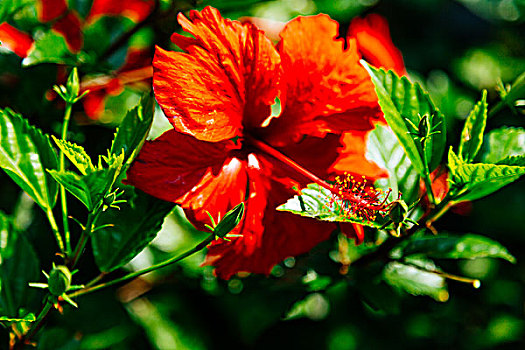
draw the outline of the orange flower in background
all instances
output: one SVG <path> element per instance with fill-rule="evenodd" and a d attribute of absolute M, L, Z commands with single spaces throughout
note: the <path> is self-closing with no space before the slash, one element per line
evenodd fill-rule
<path fill-rule="evenodd" d="M 34 42 L 31 36 L 19 30 L 7 23 L 5 22 L 0 24 L 0 47 L 7 49 L 11 51 L 20 57 L 24 59 L 32 48 Z"/>
<path fill-rule="evenodd" d="M 370 79 L 360 64 L 356 44 L 353 39 L 338 39 L 338 24 L 325 15 L 297 18 L 289 22 L 280 34 L 281 40 L 276 49 L 265 35 L 252 24 L 223 19 L 216 9 L 207 6 L 202 12 L 190 11 L 190 20 L 179 14 L 179 23 L 193 38 L 174 34 L 171 40 L 185 52 L 172 52 L 157 48 L 153 64 L 154 68 L 153 86 L 156 98 L 174 128 L 153 141 L 147 141 L 129 172 L 127 182 L 156 197 L 180 204 L 191 222 L 201 229 L 209 222 L 207 211 L 216 219 L 242 201 L 246 204 L 245 216 L 234 232 L 240 236 L 225 240 L 220 239 L 210 245 L 206 263 L 215 266 L 217 275 L 225 279 L 240 271 L 269 274 L 273 266 L 287 257 L 304 253 L 328 237 L 336 225 L 301 217 L 274 209 L 311 181 L 308 170 L 325 179 L 334 173 L 334 162 L 353 152 L 340 141 L 346 131 L 367 132 L 382 115 Z M 277 97 L 280 101 L 282 112 L 277 116 L 271 115 L 271 106 Z"/>

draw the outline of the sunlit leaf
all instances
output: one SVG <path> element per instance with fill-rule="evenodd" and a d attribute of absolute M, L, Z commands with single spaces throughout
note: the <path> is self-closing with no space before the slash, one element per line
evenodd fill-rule
<path fill-rule="evenodd" d="M 385 267 L 383 273 L 383 279 L 392 286 L 413 295 L 424 295 L 429 296 L 438 301 L 442 302 L 447 301 L 449 296 L 445 282 L 445 278 L 438 274 L 431 272 L 417 266 L 404 264 L 399 262 L 390 262 Z M 435 269 L 435 266 L 429 261 L 427 268 Z"/>
<path fill-rule="evenodd" d="M 141 148 L 152 126 L 154 111 L 154 100 L 151 94 L 148 94 L 143 97 L 138 105 L 129 111 L 117 129 L 117 132 L 111 148 L 111 153 L 118 155 L 124 150 L 125 163 L 131 163 Z"/>
<path fill-rule="evenodd" d="M 402 249 L 402 254 L 405 256 L 417 254 L 432 258 L 466 259 L 483 258 L 501 258 L 513 263 L 515 262 L 515 258 L 508 252 L 508 250 L 499 243 L 489 238 L 477 235 L 469 234 L 458 236 L 449 235 L 440 233 L 439 235 L 435 235 L 422 237 L 411 237 Z"/>
<path fill-rule="evenodd" d="M 53 136 L 53 139 L 59 148 L 64 154 L 77 168 L 83 175 L 85 175 L 95 170 L 90 157 L 85 151 L 83 147 L 71 142 L 64 140 L 59 139 Z"/>
<path fill-rule="evenodd" d="M 516 166 L 485 164 L 481 163 L 475 164 L 466 164 L 460 161 L 456 154 L 450 148 L 449 155 L 449 167 L 450 171 L 449 178 L 451 185 L 450 194 L 455 202 L 478 199 L 488 195 L 509 184 L 515 181 L 521 176 L 525 174 L 525 167 L 521 166 Z"/>
<path fill-rule="evenodd" d="M 127 198 L 127 203 L 121 205 L 121 210 L 109 210 L 103 213 L 97 222 L 97 226 L 102 226 L 110 223 L 111 227 L 103 227 L 92 234 L 92 245 L 96 263 L 100 270 L 104 272 L 110 272 L 122 266 L 128 262 L 153 240 L 161 227 L 165 217 L 173 208 L 174 204 L 159 200 L 137 190 L 135 196 L 132 189 L 128 189 Z"/>
<path fill-rule="evenodd" d="M 487 116 L 487 104 L 486 100 L 487 94 L 486 90 L 485 90 L 481 99 L 474 107 L 467 118 L 461 136 L 459 147 L 459 152 L 458 154 L 465 162 L 470 163 L 473 161 L 482 145 Z"/>
<path fill-rule="evenodd" d="M 369 133 L 366 147 L 367 151 L 366 157 L 374 162 L 380 167 L 387 170 L 389 175 L 387 178 L 377 180 L 375 186 L 384 190 L 390 188 L 393 190 L 392 197 L 397 198 L 400 191 L 402 194 L 402 198 L 408 203 L 414 202 L 417 198 L 419 187 L 419 176 L 412 165 L 403 148 L 392 131 L 387 126 L 377 125 L 375 129 Z"/>
<path fill-rule="evenodd" d="M 10 109 L 0 110 L 0 167 L 44 210 L 54 207 L 56 201 L 57 187 L 56 183 L 50 175 L 46 173 L 45 169 L 56 169 L 58 165 L 57 157 L 50 144 L 48 137 L 38 129 L 29 125 L 28 122 L 19 115 L 14 113 Z"/>
<path fill-rule="evenodd" d="M 378 96 L 379 104 L 385 116 L 386 121 L 397 137 L 407 154 L 416 170 L 420 175 L 425 176 L 425 159 L 430 173 L 440 164 L 444 150 L 446 134 L 445 119 L 439 110 L 435 107 L 428 94 L 417 83 L 413 84 L 405 76 L 399 77 L 392 71 L 386 72 L 382 69 L 376 69 L 363 62 L 372 79 Z M 430 127 L 436 133 L 428 137 L 424 154 L 421 142 L 415 140 L 410 123 L 418 127 L 421 117 L 426 116 L 432 116 Z"/>
<path fill-rule="evenodd" d="M 346 215 L 343 209 L 337 202 L 333 200 L 333 196 L 330 191 L 314 183 L 315 184 L 308 184 L 307 187 L 301 190 L 301 195 L 297 195 L 290 199 L 284 204 L 280 205 L 276 210 L 291 212 L 295 214 L 316 219 L 321 221 L 340 222 L 350 222 L 372 227 L 380 227 L 386 220 L 379 215 L 377 216 L 376 221 L 369 221 L 356 217 L 350 217 Z"/>
<path fill-rule="evenodd" d="M 94 209 L 94 204 L 92 198 L 91 190 L 94 187 L 89 187 L 84 181 L 83 177 L 72 172 L 66 171 L 61 172 L 54 170 L 49 170 L 49 172 L 54 179 L 59 183 L 69 192 L 83 203 L 90 212 Z"/>

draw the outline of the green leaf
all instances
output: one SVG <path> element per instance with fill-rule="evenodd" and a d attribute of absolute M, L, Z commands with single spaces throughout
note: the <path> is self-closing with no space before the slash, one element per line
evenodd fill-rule
<path fill-rule="evenodd" d="M 104 272 L 110 272 L 122 266 L 128 262 L 153 240 L 160 229 L 165 217 L 173 208 L 175 204 L 159 200 L 142 192 L 136 191 L 136 196 L 129 198 L 133 193 L 133 189 L 127 189 L 128 202 L 122 205 L 120 211 L 114 210 L 110 210 L 103 212 L 96 224 L 102 226 L 108 224 L 112 227 L 104 227 L 95 231 L 92 236 L 92 244 L 95 260 L 100 270 Z"/>
<path fill-rule="evenodd" d="M 154 114 L 154 100 L 152 94 L 148 94 L 143 97 L 138 105 L 129 111 L 117 130 L 116 135 L 111 147 L 111 153 L 117 155 L 124 151 L 124 162 L 130 164 L 133 160 L 140 150 L 151 128 Z"/>
<path fill-rule="evenodd" d="M 84 60 L 81 55 L 73 54 L 68 48 L 65 40 L 63 36 L 50 30 L 42 34 L 35 40 L 34 47 L 29 53 L 27 57 L 23 59 L 22 64 L 24 66 L 30 66 L 42 63 L 51 63 L 62 64 L 70 66 L 76 66 Z"/>
<path fill-rule="evenodd" d="M 404 291 L 413 295 L 424 295 L 432 297 L 437 301 L 443 302 L 448 300 L 449 294 L 445 282 L 445 278 L 438 274 L 427 271 L 429 269 L 436 269 L 432 262 L 428 261 L 424 269 L 417 266 L 404 264 L 399 262 L 391 262 L 386 265 L 383 271 L 383 277 L 384 281 L 393 287 Z"/>
<path fill-rule="evenodd" d="M 408 240 L 402 249 L 403 256 L 421 254 L 427 257 L 434 258 L 463 259 L 486 258 L 499 258 L 504 259 L 514 264 L 516 260 L 508 251 L 508 250 L 499 243 L 486 237 L 472 234 L 458 236 L 443 234 L 430 236 L 420 237 L 413 237 Z"/>
<path fill-rule="evenodd" d="M 481 163 L 475 164 L 466 164 L 460 161 L 456 154 L 450 148 L 449 155 L 449 180 L 451 184 L 450 194 L 455 202 L 465 201 L 470 200 L 470 201 L 484 197 L 513 182 L 521 176 L 525 174 L 525 167 L 521 166 L 516 166 L 485 164 Z"/>
<path fill-rule="evenodd" d="M 459 155 L 465 162 L 470 163 L 473 161 L 482 145 L 483 140 L 483 136 L 485 129 L 487 117 L 487 101 L 486 103 L 487 93 L 484 89 L 481 100 L 476 104 L 468 116 L 463 129 L 459 146 Z"/>
<path fill-rule="evenodd" d="M 1 212 L 0 213 L 0 247 L 0 310 L 3 310 L 4 316 L 10 318 L 20 318 L 19 309 L 27 305 L 33 290 L 28 287 L 28 283 L 38 280 L 39 274 L 39 260 L 30 243 L 21 232 L 17 231 L 13 225 L 11 219 Z"/>
<path fill-rule="evenodd" d="M 20 10 L 29 5 L 34 5 L 34 2 L 31 0 L 2 0 L 0 3 L 0 23 L 6 22 Z"/>
<path fill-rule="evenodd" d="M 89 156 L 85 151 L 83 147 L 71 142 L 64 140 L 59 139 L 54 136 L 51 136 L 59 148 L 64 154 L 77 168 L 83 175 L 93 172 L 95 169 Z"/>
<path fill-rule="evenodd" d="M 50 144 L 48 137 L 38 129 L 29 125 L 28 122 L 19 115 L 14 113 L 10 109 L 0 110 L 0 166 L 45 212 L 49 208 L 53 208 L 56 202 L 57 188 L 57 184 L 49 174 L 46 174 L 45 169 L 57 169 L 58 165 L 57 157 Z"/>
<path fill-rule="evenodd" d="M 380 106 L 385 116 L 386 121 L 397 137 L 418 173 L 422 176 L 426 175 L 425 160 L 428 165 L 428 171 L 432 172 L 440 163 L 444 151 L 446 138 L 445 118 L 433 103 L 427 93 L 417 83 L 413 84 L 404 76 L 400 78 L 392 71 L 386 72 L 382 69 L 377 69 L 363 63 L 370 75 L 374 84 Z M 423 154 L 422 144 L 411 135 L 412 129 L 410 124 L 419 126 L 420 118 L 425 115 L 433 116 L 430 123 L 431 130 L 439 132 L 429 137 Z"/>
<path fill-rule="evenodd" d="M 498 163 L 502 160 L 511 156 L 521 156 L 525 155 L 525 129 L 521 128 L 504 127 L 499 129 L 491 131 L 488 135 L 484 146 L 482 160 L 483 163 Z M 506 165 L 512 165 L 511 163 Z"/>
<path fill-rule="evenodd" d="M 376 181 L 375 186 L 384 190 L 392 189 L 392 197 L 397 198 L 400 191 L 404 200 L 408 203 L 413 203 L 417 198 L 419 191 L 419 177 L 413 166 L 393 132 L 387 126 L 377 125 L 375 129 L 369 133 L 366 147 L 367 149 L 366 158 L 374 162 L 380 167 L 387 170 L 389 175 L 388 178 L 380 179 Z"/>
<path fill-rule="evenodd" d="M 63 186 L 69 192 L 83 203 L 90 212 L 94 209 L 94 204 L 92 198 L 91 190 L 94 186 L 88 186 L 85 182 L 83 177 L 76 174 L 72 172 L 67 171 L 61 172 L 54 170 L 47 171 L 52 175 L 55 180 Z"/>
<path fill-rule="evenodd" d="M 318 184 L 308 184 L 306 188 L 301 190 L 301 196 L 297 195 L 290 199 L 284 204 L 280 205 L 277 210 L 290 212 L 299 215 L 316 219 L 321 221 L 338 222 L 350 222 L 371 227 L 379 227 L 388 220 L 378 215 L 375 221 L 368 221 L 355 217 L 349 217 L 345 214 L 343 209 L 337 202 L 333 200 L 332 193 L 328 190 L 319 186 Z"/>

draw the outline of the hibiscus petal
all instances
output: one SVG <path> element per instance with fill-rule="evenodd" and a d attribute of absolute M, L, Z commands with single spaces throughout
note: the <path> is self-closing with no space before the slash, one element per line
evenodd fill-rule
<path fill-rule="evenodd" d="M 243 236 L 229 240 L 218 240 L 210 245 L 205 264 L 216 266 L 215 272 L 220 278 L 228 279 L 237 272 L 247 272 L 269 274 L 275 265 L 288 257 L 306 253 L 319 243 L 328 239 L 335 225 L 329 224 L 283 212 L 275 211 L 276 207 L 284 202 L 294 193 L 292 189 L 280 182 L 273 181 L 264 174 L 272 160 L 257 156 L 260 162 L 259 167 L 252 164 L 247 170 L 249 181 L 249 198 L 245 205 L 245 218 L 238 231 L 234 232 Z"/>
<path fill-rule="evenodd" d="M 5 22 L 0 24 L 0 46 L 9 50 L 13 52 L 17 55 L 22 58 L 26 57 L 28 53 L 31 49 L 33 44 L 33 40 L 31 36 L 17 29 Z"/>
<path fill-rule="evenodd" d="M 344 172 L 356 174 L 360 176 L 365 176 L 370 180 L 374 181 L 380 178 L 388 177 L 388 172 L 366 158 L 366 146 L 367 132 L 347 132 L 349 133 L 344 133 L 341 139 L 343 147 L 339 149 L 339 156 L 331 166 L 331 171 L 340 173 Z"/>
<path fill-rule="evenodd" d="M 350 40 L 345 50 L 345 39 L 335 39 L 338 35 L 338 24 L 324 14 L 311 17 L 299 17 L 289 22 L 282 32 L 278 49 L 281 54 L 283 75 L 281 96 L 282 114 L 271 122 L 269 126 L 273 144 L 282 145 L 297 141 L 304 135 L 323 137 L 327 133 L 339 133 L 350 130 L 370 130 L 373 126 L 372 121 L 380 116 L 380 111 L 372 82 L 364 69 L 360 64 L 355 42 Z"/>
<path fill-rule="evenodd" d="M 40 21 L 44 22 L 48 22 L 57 18 L 61 16 L 66 12 L 68 8 L 66 0 L 41 0 L 37 2 L 37 10 Z"/>
<path fill-rule="evenodd" d="M 393 70 L 399 75 L 404 75 L 406 73 L 401 52 L 395 47 L 391 39 L 388 24 L 385 18 L 377 14 L 371 14 L 362 19 L 358 17 L 351 21 L 348 33 L 348 37 L 356 38 L 359 51 L 365 60 L 375 66 Z"/>
<path fill-rule="evenodd" d="M 62 17 L 53 24 L 52 29 L 64 36 L 69 50 L 70 50 L 74 53 L 78 53 L 83 46 L 83 39 L 82 26 L 81 21 L 78 15 L 73 11 L 69 11 L 66 16 Z"/>
<path fill-rule="evenodd" d="M 172 41 L 188 53 L 170 52 L 157 48 L 154 60 L 154 87 L 157 100 L 176 129 L 205 141 L 219 141 L 242 135 L 243 127 L 259 126 L 269 116 L 272 105 L 278 92 L 279 56 L 269 40 L 253 25 L 222 18 L 217 10 L 207 6 L 202 12 L 190 11 L 190 20 L 179 14 L 179 22 L 184 29 L 196 38 L 189 38 L 176 34 L 172 35 Z"/>
<path fill-rule="evenodd" d="M 211 143 L 198 140 L 192 137 L 170 129 L 154 141 L 146 141 L 138 157 L 127 172 L 127 178 L 126 182 L 153 196 L 168 201 L 179 202 L 182 197 L 205 195 L 199 191 L 205 190 L 210 178 L 217 175 L 221 170 L 228 159 L 228 151 L 237 148 L 231 141 L 216 143 Z"/>

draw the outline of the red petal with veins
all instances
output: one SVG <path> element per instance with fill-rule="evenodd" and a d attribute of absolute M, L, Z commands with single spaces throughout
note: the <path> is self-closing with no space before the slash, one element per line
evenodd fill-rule
<path fill-rule="evenodd" d="M 338 150 L 339 156 L 331 166 L 331 170 L 339 173 L 346 172 L 365 176 L 370 180 L 374 181 L 380 178 L 388 177 L 388 172 L 366 158 L 366 148 L 367 132 L 350 132 L 348 133 L 344 133 L 341 139 L 343 147 Z"/>
<path fill-rule="evenodd" d="M 357 41 L 358 48 L 364 59 L 375 66 L 393 70 L 399 75 L 404 75 L 406 73 L 401 52 L 395 47 L 391 39 L 388 24 L 385 18 L 377 14 L 371 14 L 363 18 L 357 17 L 351 22 L 348 33 L 348 37 L 355 38 Z"/>
<path fill-rule="evenodd" d="M 259 126 L 269 115 L 272 105 L 278 92 L 279 56 L 269 40 L 254 26 L 222 18 L 217 10 L 207 7 L 202 12 L 190 11 L 190 20 L 179 14 L 179 22 L 184 29 L 196 38 L 189 38 L 174 34 L 171 40 L 188 53 L 170 52 L 157 48 L 154 60 L 154 87 L 157 100 L 176 129 L 205 141 L 221 141 L 242 135 L 243 127 Z"/>
<path fill-rule="evenodd" d="M 85 21 L 90 22 L 90 23 L 105 15 L 118 16 L 123 16 L 129 18 L 135 22 L 139 22 L 145 19 L 153 10 L 155 6 L 155 1 L 153 0 L 94 0 L 89 14 Z"/>
<path fill-rule="evenodd" d="M 33 40 L 31 36 L 17 29 L 5 22 L 0 24 L 0 46 L 9 50 L 13 52 L 20 57 L 25 58 L 31 49 L 33 44 Z"/>
<path fill-rule="evenodd" d="M 68 8 L 66 0 L 41 0 L 37 2 L 37 9 L 39 20 L 42 22 L 48 22 L 57 18 L 65 14 Z"/>
<path fill-rule="evenodd" d="M 359 63 L 359 57 L 354 40 L 348 41 L 348 48 L 344 49 L 345 39 L 338 39 L 338 24 L 324 14 L 311 17 L 299 17 L 289 22 L 282 32 L 278 49 L 281 55 L 283 73 L 281 98 L 282 114 L 271 122 L 268 129 L 269 139 L 274 145 L 282 145 L 297 141 L 304 135 L 317 136 L 321 137 L 328 133 L 340 133 L 351 130 L 369 130 L 373 128 L 372 121 L 379 117 L 380 111 L 372 82 L 364 69 Z"/>
<path fill-rule="evenodd" d="M 69 11 L 67 15 L 61 18 L 53 24 L 52 29 L 64 36 L 68 47 L 73 53 L 78 53 L 83 46 L 83 39 L 82 26 L 79 16 L 73 11 Z"/>
<path fill-rule="evenodd" d="M 253 161 L 249 159 L 247 168 L 249 191 L 249 199 L 245 202 L 246 208 L 245 217 L 234 234 L 242 234 L 242 237 L 232 238 L 231 241 L 218 240 L 210 245 L 205 263 L 216 267 L 215 272 L 220 278 L 228 279 L 237 272 L 247 272 L 269 274 L 274 265 L 288 257 L 306 253 L 319 243 L 328 239 L 335 225 L 329 224 L 283 212 L 275 211 L 276 207 L 284 202 L 295 193 L 291 188 L 293 181 L 286 185 L 281 181 L 275 181 L 265 174 L 281 167 L 275 160 L 260 155 L 254 156 L 252 153 Z"/>
<path fill-rule="evenodd" d="M 206 182 L 221 172 L 223 167 L 229 164 L 228 152 L 238 147 L 230 141 L 211 143 L 202 141 L 170 129 L 154 141 L 146 141 L 138 157 L 134 162 L 127 174 L 127 182 L 147 193 L 164 200 L 178 203 L 182 197 L 188 197 L 192 194 L 205 196 L 198 191 L 206 191 Z"/>

